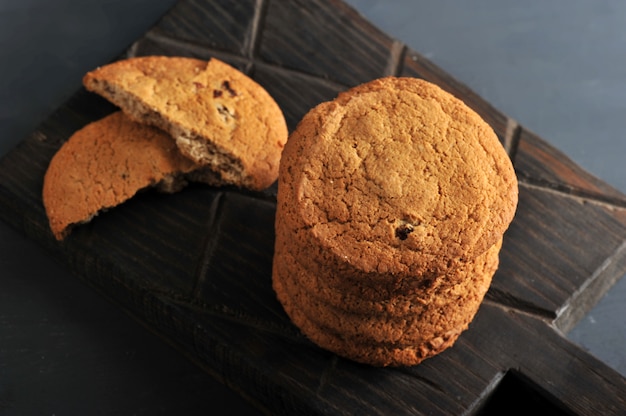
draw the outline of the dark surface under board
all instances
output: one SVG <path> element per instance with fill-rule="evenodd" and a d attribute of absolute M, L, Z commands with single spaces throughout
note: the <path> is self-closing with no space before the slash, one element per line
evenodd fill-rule
<path fill-rule="evenodd" d="M 304 414 L 427 414 L 498 413 L 500 406 L 542 408 L 565 414 L 622 414 L 626 409 L 626 379 L 562 336 L 626 270 L 626 196 L 581 170 L 554 147 L 497 110 L 414 51 L 379 31 L 342 2 L 336 1 L 180 1 L 160 22 L 120 56 L 157 54 L 219 58 L 250 74 L 278 100 L 291 130 L 308 109 L 351 86 L 385 75 L 417 76 L 432 81 L 463 99 L 490 123 L 512 157 L 520 183 L 520 200 L 516 218 L 505 236 L 500 267 L 478 316 L 452 349 L 409 369 L 378 369 L 356 364 L 325 352 L 307 341 L 289 321 L 271 291 L 271 270 L 275 187 L 260 193 L 193 185 L 174 196 L 148 192 L 78 228 L 64 243 L 57 243 L 50 233 L 39 193 L 47 165 L 58 148 L 75 130 L 115 110 L 100 97 L 80 91 L 0 161 L 0 217 L 46 248 L 75 274 L 267 413 Z"/>

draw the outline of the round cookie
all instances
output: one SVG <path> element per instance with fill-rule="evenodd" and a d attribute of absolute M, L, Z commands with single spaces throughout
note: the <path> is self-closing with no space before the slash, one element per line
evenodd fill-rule
<path fill-rule="evenodd" d="M 363 84 L 341 94 L 334 100 L 319 105 L 306 114 L 288 140 L 283 153 L 279 177 L 276 221 L 284 223 L 298 235 L 300 246 L 319 246 L 319 262 L 333 269 L 352 269 L 357 275 L 361 272 L 378 274 L 386 279 L 390 276 L 410 276 L 441 272 L 478 257 L 499 240 L 513 218 L 517 203 L 517 180 L 510 160 L 492 129 L 474 112 L 462 102 L 433 84 L 418 79 L 389 77 Z"/>
<path fill-rule="evenodd" d="M 385 302 L 374 302 L 348 295 L 342 296 L 340 293 L 318 292 L 310 292 L 306 286 L 301 284 L 301 279 L 312 279 L 312 275 L 292 264 L 290 269 L 286 264 L 277 267 L 277 273 L 282 275 L 282 282 L 285 289 L 292 297 L 298 295 L 299 301 L 298 305 L 313 322 L 342 334 L 346 339 L 350 337 L 375 343 L 386 343 L 405 347 L 419 344 L 438 337 L 442 333 L 459 332 L 467 328 L 479 307 L 491 281 L 497 260 L 491 262 L 490 270 L 470 276 L 467 281 L 445 290 L 438 291 L 429 303 L 413 302 L 405 298 L 391 299 Z M 343 304 L 337 304 L 335 299 L 326 296 L 343 297 Z"/>
<path fill-rule="evenodd" d="M 184 185 L 184 177 L 200 170 L 199 166 L 179 153 L 172 139 L 156 128 L 136 123 L 119 111 L 87 125 L 73 134 L 61 147 L 53 157 L 45 173 L 42 194 L 43 202 L 52 232 L 58 240 L 64 239 L 74 225 L 87 222 L 101 211 L 118 205 L 135 195 L 139 190 L 152 186 L 159 186 L 162 190 L 172 192 L 177 190 Z M 199 172 L 196 179 L 201 179 Z"/>
<path fill-rule="evenodd" d="M 429 301 L 425 302 L 421 299 L 414 301 L 412 296 L 399 296 L 383 301 L 371 301 L 324 286 L 323 278 L 305 269 L 285 250 L 281 250 L 274 263 L 274 277 L 283 302 L 293 303 L 286 309 L 295 322 L 312 341 L 333 335 L 342 341 L 343 348 L 331 350 L 346 357 L 365 356 L 372 350 L 378 350 L 377 361 L 383 358 L 382 351 L 388 350 L 401 351 L 408 350 L 421 352 L 419 356 L 409 355 L 410 361 L 405 354 L 402 362 L 390 355 L 387 359 L 396 363 L 391 365 L 415 365 L 425 357 L 439 353 L 453 344 L 452 334 L 459 334 L 466 329 L 476 313 L 488 288 L 498 263 L 499 243 L 481 257 L 474 271 L 462 283 L 436 291 Z M 339 341 L 335 340 L 333 348 L 337 348 Z M 311 324 L 316 328 L 312 334 Z M 322 330 L 327 334 L 320 334 Z M 370 364 L 377 364 L 361 360 Z"/>
<path fill-rule="evenodd" d="M 350 360 L 374 366 L 409 366 L 418 364 L 425 359 L 433 356 L 452 346 L 461 333 L 466 328 L 457 328 L 437 335 L 430 339 L 421 342 L 402 344 L 386 341 L 376 342 L 371 339 L 360 334 L 352 335 L 347 335 L 333 327 L 319 323 L 319 319 L 315 320 L 311 319 L 312 313 L 304 307 L 309 298 L 301 292 L 290 293 L 283 270 L 279 267 L 273 276 L 273 288 L 291 321 L 300 329 L 305 336 L 318 346 Z"/>
<path fill-rule="evenodd" d="M 289 275 L 295 280 L 294 284 L 301 290 L 327 307 L 367 317 L 373 315 L 396 318 L 405 317 L 412 319 L 427 308 L 435 304 L 443 305 L 444 301 L 451 298 L 459 301 L 473 292 L 481 300 L 488 288 L 499 263 L 499 253 L 502 242 L 502 238 L 486 252 L 462 267 L 431 278 L 428 286 L 420 284 L 410 285 L 408 281 L 406 286 L 390 292 L 379 285 L 365 280 L 360 282 L 354 281 L 341 283 L 335 272 L 321 266 L 313 268 L 308 267 L 309 263 L 303 262 L 306 250 L 291 242 L 283 232 L 276 235 L 275 251 L 277 268 L 289 271 Z M 423 281 L 423 276 L 415 276 L 414 280 L 419 282 Z M 456 309 L 460 311 L 464 306 L 457 302 Z M 453 310 L 449 313 L 457 313 Z"/>
<path fill-rule="evenodd" d="M 304 246 L 297 238 L 297 233 L 289 229 L 286 223 L 278 221 L 275 225 L 275 255 L 279 257 L 286 255 L 309 273 L 315 276 L 318 288 L 327 288 L 343 295 L 352 295 L 365 300 L 376 302 L 387 302 L 391 299 L 397 300 L 402 296 L 414 302 L 420 301 L 425 304 L 430 301 L 437 291 L 441 291 L 463 283 L 475 273 L 481 273 L 484 268 L 484 260 L 493 256 L 497 256 L 502 239 L 484 253 L 475 259 L 461 264 L 454 268 L 449 268 L 444 271 L 431 272 L 407 276 L 400 276 L 389 273 L 362 272 L 358 273 L 349 267 L 332 267 L 318 260 L 321 256 L 322 247 L 314 247 L 313 243 Z"/>
<path fill-rule="evenodd" d="M 98 93 L 121 108 L 125 113 L 137 121 L 158 127 L 170 134 L 183 154 L 202 165 L 208 166 L 221 177 L 223 183 L 259 190 L 269 187 L 277 178 L 281 152 L 287 139 L 288 131 L 282 111 L 274 100 L 263 87 L 238 70 L 215 58 L 206 61 L 183 57 L 148 56 L 120 60 L 87 73 L 82 80 L 88 90 Z"/>

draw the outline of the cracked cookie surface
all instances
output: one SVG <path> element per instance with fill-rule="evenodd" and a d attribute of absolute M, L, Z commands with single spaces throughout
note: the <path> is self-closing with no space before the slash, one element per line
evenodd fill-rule
<path fill-rule="evenodd" d="M 349 359 L 377 366 L 403 366 L 416 364 L 451 347 L 474 318 L 498 266 L 498 258 L 504 234 L 514 216 L 518 197 L 517 182 L 511 161 L 491 128 L 462 102 L 434 85 L 420 79 L 388 77 L 366 83 L 340 94 L 336 99 L 319 105 L 306 114 L 288 140 L 283 153 L 279 172 L 272 281 L 276 295 L 290 319 L 311 340 L 319 346 Z"/>
<path fill-rule="evenodd" d="M 401 275 L 413 275 L 430 271 L 439 271 L 476 258 L 499 240 L 513 218 L 517 203 L 517 181 L 511 161 L 490 126 L 461 101 L 431 83 L 413 78 L 387 77 L 364 84 L 340 94 L 335 100 L 320 104 L 306 115 L 292 134 L 283 152 L 278 193 L 278 217 L 289 224 L 307 243 L 324 247 L 325 262 L 352 266 L 358 272 L 391 273 Z"/>

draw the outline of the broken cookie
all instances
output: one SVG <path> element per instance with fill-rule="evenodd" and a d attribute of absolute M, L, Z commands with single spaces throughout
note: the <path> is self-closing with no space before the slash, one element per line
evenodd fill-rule
<path fill-rule="evenodd" d="M 134 122 L 119 111 L 87 125 L 72 135 L 57 152 L 51 161 L 45 174 L 42 197 L 52 232 L 57 240 L 62 240 L 70 231 L 73 226 L 88 222 L 101 211 L 118 205 L 134 196 L 138 191 L 150 187 L 157 187 L 164 192 L 175 192 L 185 185 L 188 178 L 211 183 L 213 174 L 181 154 L 170 137 L 159 129 Z"/>
<path fill-rule="evenodd" d="M 101 95 L 119 107 L 130 117 L 136 121 L 155 126 L 169 133 L 182 153 L 196 163 L 209 167 L 216 173 L 222 183 L 257 190 L 266 189 L 277 179 L 280 156 L 288 135 L 286 123 L 281 109 L 265 89 L 240 71 L 214 58 L 208 61 L 182 57 L 149 56 L 132 58 L 115 62 L 85 74 L 83 81 L 86 88 Z"/>

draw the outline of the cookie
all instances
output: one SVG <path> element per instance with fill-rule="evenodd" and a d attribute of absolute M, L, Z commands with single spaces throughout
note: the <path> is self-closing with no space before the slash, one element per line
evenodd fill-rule
<path fill-rule="evenodd" d="M 298 244 L 320 247 L 321 262 L 332 268 L 352 268 L 357 274 L 361 272 L 400 276 L 413 276 L 433 272 L 437 273 L 476 258 L 499 240 L 513 218 L 517 203 L 517 181 L 511 161 L 491 128 L 464 103 L 435 85 L 419 79 L 390 77 L 372 81 L 342 93 L 335 100 L 320 104 L 304 116 L 286 144 L 280 169 L 277 200 L 277 222 L 286 222 L 302 241 Z"/>
<path fill-rule="evenodd" d="M 277 178 L 280 158 L 288 133 L 283 113 L 275 101 L 263 87 L 238 70 L 214 58 L 208 61 L 182 57 L 149 56 L 132 58 L 118 61 L 91 71 L 84 76 L 83 83 L 87 89 L 101 95 L 118 106 L 128 115 L 136 121 L 156 126 L 169 133 L 182 153 L 197 163 L 208 167 L 218 174 L 222 183 L 258 190 L 269 187 Z"/>
<path fill-rule="evenodd" d="M 100 120 L 91 123 L 74 133 L 61 147 L 53 157 L 45 173 L 42 194 L 43 202 L 52 232 L 57 240 L 62 240 L 70 231 L 73 226 L 87 222 L 103 210 L 116 206 L 129 199 L 142 189 L 156 187 L 167 192 L 174 192 L 186 184 L 185 179 L 192 175 L 195 180 L 211 182 L 213 174 L 203 172 L 203 168 L 181 154 L 170 137 L 159 129 L 134 122 L 118 111 Z"/>
<path fill-rule="evenodd" d="M 286 311 L 291 319 L 314 344 L 338 355 L 360 363 L 378 367 L 392 366 L 396 367 L 405 366 L 409 363 L 419 364 L 424 360 L 437 354 L 453 345 L 461 333 L 450 332 L 424 344 L 401 347 L 393 345 L 363 343 L 343 337 L 341 333 L 336 332 L 331 329 L 321 326 L 312 321 L 297 307 L 298 299 L 286 298 L 281 300 Z M 277 293 L 282 293 L 281 286 L 282 282 L 277 279 L 273 285 Z"/>
<path fill-rule="evenodd" d="M 337 276 L 335 272 L 323 267 L 310 267 L 310 263 L 304 261 L 308 248 L 302 248 L 288 239 L 284 233 L 277 233 L 275 245 L 275 267 L 289 270 L 289 275 L 299 275 L 296 284 L 309 296 L 329 307 L 359 315 L 376 315 L 410 319 L 428 305 L 433 305 L 451 297 L 457 300 L 473 291 L 484 294 L 498 265 L 502 239 L 475 260 L 457 269 L 450 269 L 444 274 L 425 277 L 417 274 L 411 281 L 415 284 L 410 284 L 408 278 L 405 285 L 396 287 L 392 290 L 387 289 L 386 285 L 379 284 L 364 277 L 360 280 L 355 278 L 347 282 L 342 282 Z M 383 281 L 384 276 L 378 276 L 378 281 Z"/>
<path fill-rule="evenodd" d="M 285 309 L 292 320 L 308 338 L 314 341 L 335 334 L 335 340 L 331 346 L 331 351 L 350 359 L 373 365 L 405 366 L 418 364 L 424 359 L 439 353 L 453 345 L 456 337 L 462 333 L 473 319 L 487 291 L 498 264 L 499 243 L 477 258 L 472 268 L 461 271 L 465 279 L 441 279 L 459 281 L 455 284 L 441 284 L 426 297 L 418 293 L 407 295 L 400 293 L 381 300 L 373 301 L 360 295 L 358 291 L 342 291 L 327 285 L 326 275 L 320 275 L 304 268 L 289 252 L 293 245 L 283 241 L 279 243 L 273 267 L 276 281 L 275 288 L 280 302 L 289 306 Z M 372 350 L 380 351 L 373 362 L 366 359 Z M 387 356 L 381 353 L 387 351 Z"/>
<path fill-rule="evenodd" d="M 381 313 L 360 314 L 351 312 L 349 306 L 340 309 L 329 306 L 302 289 L 280 265 L 272 282 L 277 296 L 291 320 L 302 332 L 306 337 L 319 346 L 347 359 L 374 366 L 413 366 L 453 346 L 456 340 L 469 325 L 480 305 L 481 295 L 477 291 L 467 292 L 459 288 L 458 300 L 464 306 L 458 311 L 463 313 L 449 314 L 440 312 L 450 308 L 452 299 L 448 299 L 448 303 L 437 303 L 430 306 L 421 305 L 422 313 L 410 313 L 404 317 L 391 317 Z M 491 279 L 490 275 L 486 274 L 470 282 L 478 281 L 480 288 L 486 290 Z M 469 296 L 471 302 L 467 302 Z"/>
<path fill-rule="evenodd" d="M 360 298 L 372 301 L 384 301 L 401 296 L 409 296 L 413 299 L 420 299 L 426 302 L 433 296 L 436 290 L 441 290 L 461 283 L 471 274 L 476 272 L 476 263 L 483 255 L 472 261 L 463 263 L 454 268 L 449 268 L 444 271 L 422 273 L 408 276 L 390 273 L 364 272 L 357 272 L 348 265 L 342 264 L 338 266 L 325 263 L 319 259 L 323 258 L 323 247 L 318 247 L 312 244 L 303 244 L 298 238 L 298 234 L 288 228 L 284 222 L 277 221 L 275 227 L 275 252 L 280 253 L 286 251 L 306 270 L 319 278 L 325 287 L 331 288 L 345 295 L 354 295 Z M 283 254 L 274 254 L 278 256 Z"/>

